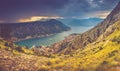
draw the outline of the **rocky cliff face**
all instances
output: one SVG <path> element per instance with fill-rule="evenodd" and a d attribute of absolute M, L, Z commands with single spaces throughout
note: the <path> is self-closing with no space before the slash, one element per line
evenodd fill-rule
<path fill-rule="evenodd" d="M 13 23 L 9 24 L 0 24 L 0 37 L 1 37 L 8 39 L 12 39 L 10 38 L 14 39 L 18 39 L 17 40 L 21 39 L 30 38 L 34 38 L 38 37 L 47 36 L 51 34 L 59 33 L 60 32 L 69 30 L 71 29 L 59 21 L 52 19 L 51 20 L 43 21 L 30 22 L 26 23 L 15 23 L 11 24 Z"/>
<path fill-rule="evenodd" d="M 120 1 L 118 4 L 114 9 L 108 16 L 105 20 L 90 30 L 74 38 L 72 41 L 68 42 L 60 42 L 62 43 L 57 46 L 58 50 L 57 48 L 55 52 L 58 53 L 63 53 L 67 54 L 74 50 L 79 49 L 77 48 L 82 48 L 88 44 L 94 42 L 100 35 L 104 33 L 107 28 L 112 24 L 117 21 L 120 20 Z M 54 49 L 56 45 L 53 45 Z"/>

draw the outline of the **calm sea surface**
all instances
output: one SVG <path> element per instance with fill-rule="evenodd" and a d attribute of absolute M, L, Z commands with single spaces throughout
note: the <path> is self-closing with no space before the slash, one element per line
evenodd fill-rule
<path fill-rule="evenodd" d="M 38 46 L 48 46 L 60 41 L 64 40 L 66 36 L 67 36 L 74 33 L 82 33 L 92 28 L 92 25 L 91 27 L 87 27 L 80 26 L 76 27 L 71 27 L 71 30 L 69 31 L 64 32 L 60 33 L 50 36 L 39 38 L 29 39 L 17 42 L 14 43 L 20 46 L 25 46 L 32 47 L 33 45 Z"/>

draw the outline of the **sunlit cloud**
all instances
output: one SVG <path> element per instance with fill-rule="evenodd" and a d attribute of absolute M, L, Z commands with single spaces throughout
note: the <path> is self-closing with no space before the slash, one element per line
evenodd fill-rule
<path fill-rule="evenodd" d="M 54 16 L 32 16 L 32 17 L 24 19 L 19 19 L 18 22 L 30 22 L 35 21 L 39 21 L 45 19 L 43 20 L 48 19 L 62 19 L 64 17 Z"/>
<path fill-rule="evenodd" d="M 0 23 L 4 23 L 6 21 L 0 20 Z"/>
<path fill-rule="evenodd" d="M 99 0 L 99 3 L 103 3 L 105 1 L 103 0 Z"/>
<path fill-rule="evenodd" d="M 79 17 L 77 18 L 91 17 L 89 16 L 85 16 L 92 13 L 92 15 L 94 15 L 93 13 L 97 11 L 103 11 L 112 10 L 117 4 L 120 0 L 29 0 L 31 2 L 28 2 L 28 0 L 23 0 L 19 0 L 19 3 L 18 0 L 1 0 L 0 3 L 0 20 L 5 20 L 3 21 L 10 23 L 19 22 L 23 22 L 36 21 L 34 20 L 38 19 L 36 20 L 41 19 L 41 17 L 42 16 L 43 16 L 42 19 L 43 18 L 47 18 L 45 17 L 44 16 L 55 16 L 68 17 L 72 17 L 74 16 L 75 18 Z M 107 17 L 105 15 L 107 14 L 100 14 L 95 16 L 103 18 Z M 36 16 L 37 16 L 39 17 L 36 18 Z M 8 4 L 5 3 L 7 2 Z"/>
<path fill-rule="evenodd" d="M 105 19 L 110 13 L 110 11 L 99 11 L 89 14 L 89 17 L 93 17 Z"/>
<path fill-rule="evenodd" d="M 94 3 L 94 0 L 87 0 L 91 7 L 96 8 L 94 7 L 98 7 L 100 6 L 96 3 Z M 101 1 L 102 0 L 100 0 L 100 1 Z"/>

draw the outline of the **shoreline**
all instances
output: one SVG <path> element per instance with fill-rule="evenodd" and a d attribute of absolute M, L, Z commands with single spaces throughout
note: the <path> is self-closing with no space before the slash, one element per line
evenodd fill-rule
<path fill-rule="evenodd" d="M 29 36 L 25 38 L 21 39 L 16 38 L 14 41 L 14 39 L 12 40 L 14 43 L 22 41 L 31 39 L 40 38 L 46 37 L 58 34 L 58 33 L 54 33 L 52 34 L 48 34 L 39 36 L 35 36 L 33 37 Z M 59 32 L 60 33 L 65 32 L 67 31 L 63 31 Z M 66 30 L 68 31 L 72 30 L 70 29 L 71 30 Z"/>
<path fill-rule="evenodd" d="M 51 36 L 56 34 L 58 33 L 53 33 L 55 34 L 51 34 L 40 36 L 34 37 L 26 38 L 28 37 L 21 39 L 13 40 L 14 43 L 22 41 L 31 39 L 40 38 Z"/>

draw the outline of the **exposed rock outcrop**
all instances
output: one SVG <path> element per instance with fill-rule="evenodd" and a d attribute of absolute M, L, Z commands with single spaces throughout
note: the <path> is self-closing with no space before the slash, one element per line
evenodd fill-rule
<path fill-rule="evenodd" d="M 113 10 L 107 17 L 105 20 L 90 30 L 74 38 L 72 41 L 68 42 L 61 42 L 61 43 L 57 48 L 55 52 L 58 53 L 62 53 L 67 54 L 74 50 L 76 50 L 80 48 L 82 48 L 88 44 L 95 41 L 101 34 L 103 34 L 110 25 L 119 20 L 120 20 L 120 1 L 118 4 Z M 56 46 L 55 44 L 53 47 Z"/>

